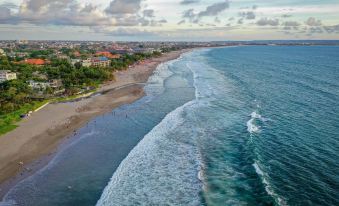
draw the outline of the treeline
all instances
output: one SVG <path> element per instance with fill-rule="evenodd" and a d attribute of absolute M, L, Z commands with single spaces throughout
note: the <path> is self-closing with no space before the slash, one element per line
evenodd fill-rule
<path fill-rule="evenodd" d="M 25 64 L 19 64 L 15 63 L 4 56 L 0 57 L 0 70 L 9 70 L 17 73 L 18 80 L 7 81 L 3 83 L 0 83 L 0 116 L 17 110 L 23 105 L 32 103 L 36 100 L 37 92 L 30 87 L 28 81 L 33 80 L 39 82 L 44 82 L 55 79 L 58 79 L 62 81 L 64 92 L 63 94 L 67 96 L 77 94 L 90 88 L 95 88 L 104 81 L 113 80 L 114 78 L 113 72 L 116 70 L 122 70 L 126 69 L 131 65 L 137 62 L 153 57 L 157 57 L 161 55 L 160 51 L 151 53 L 141 53 L 130 55 L 129 54 L 123 55 L 118 59 L 113 59 L 111 62 L 111 66 L 106 68 L 98 67 L 83 67 L 79 64 L 73 65 L 66 60 L 56 59 L 50 59 L 51 63 L 49 65 L 41 66 L 37 66 Z M 43 91 L 46 96 L 52 96 L 54 91 L 47 87 L 46 91 Z M 45 79 L 40 79 L 39 75 L 46 77 Z M 46 54 L 50 54 L 49 50 Z"/>

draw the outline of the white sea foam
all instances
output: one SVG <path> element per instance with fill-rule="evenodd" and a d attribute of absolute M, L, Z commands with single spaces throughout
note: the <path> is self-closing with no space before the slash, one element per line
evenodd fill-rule
<path fill-rule="evenodd" d="M 199 193 L 202 187 L 201 181 L 203 174 L 200 160 L 199 153 L 195 144 L 194 124 L 183 117 L 185 110 L 193 110 L 201 105 L 195 100 L 187 103 L 171 112 L 155 127 L 147 134 L 122 162 L 113 175 L 108 185 L 105 189 L 97 205 L 101 206 L 112 205 L 172 205 L 178 203 L 186 205 L 200 205 Z"/>
<path fill-rule="evenodd" d="M 150 76 L 144 89 L 148 95 L 157 95 L 161 94 L 164 90 L 165 89 L 164 84 L 165 79 L 166 79 L 172 75 L 173 75 L 173 73 L 170 69 L 171 66 L 176 62 L 181 60 L 182 58 L 182 56 L 181 56 L 177 59 L 176 59 L 163 63 L 159 64 L 153 74 L 153 75 Z"/>
<path fill-rule="evenodd" d="M 265 173 L 263 171 L 260 167 L 260 165 L 258 161 L 254 161 L 256 162 L 253 164 L 253 168 L 254 166 L 256 172 L 260 177 L 262 179 L 262 183 L 265 185 L 265 189 L 268 194 L 273 197 L 278 204 L 279 205 L 283 206 L 287 206 L 287 205 L 286 201 L 282 199 L 279 195 L 274 192 L 274 190 L 269 181 L 269 176 Z"/>
<path fill-rule="evenodd" d="M 103 206 L 110 205 L 132 205 L 137 204 L 142 205 L 174 203 L 178 201 L 190 205 L 197 205 L 199 201 L 199 192 L 201 187 L 198 179 L 196 175 L 199 163 L 197 160 L 197 153 L 193 142 L 187 139 L 183 142 L 180 142 L 182 137 L 186 136 L 189 130 L 188 125 L 184 124 L 185 120 L 181 117 L 185 107 L 191 107 L 195 102 L 189 102 L 170 113 L 154 128 L 146 135 L 143 139 L 130 153 L 120 165 L 114 174 L 109 184 L 105 189 L 97 205 Z"/>
<path fill-rule="evenodd" d="M 119 205 L 201 205 L 199 194 L 204 187 L 204 167 L 196 141 L 201 136 L 206 128 L 201 128 L 209 125 L 202 124 L 199 115 L 200 110 L 208 107 L 212 101 L 224 94 L 227 89 L 227 84 L 218 71 L 196 61 L 187 61 L 186 66 L 193 72 L 194 85 L 196 92 L 196 99 L 187 103 L 171 112 L 156 126 L 149 132 L 129 154 L 123 161 L 115 172 L 97 204 L 98 206 Z M 192 59 L 199 58 L 199 54 L 193 57 L 187 59 Z"/>
<path fill-rule="evenodd" d="M 248 121 L 247 122 L 247 131 L 252 134 L 255 133 L 261 132 L 260 131 L 260 127 L 255 124 L 256 119 L 257 120 L 266 121 L 268 121 L 260 115 L 260 114 L 255 111 L 253 112 L 252 112 L 250 116 L 252 118 Z"/>

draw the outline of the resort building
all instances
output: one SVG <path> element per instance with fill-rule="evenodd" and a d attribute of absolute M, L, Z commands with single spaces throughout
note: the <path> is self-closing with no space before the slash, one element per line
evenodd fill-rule
<path fill-rule="evenodd" d="M 31 81 L 28 81 L 30 87 L 34 89 L 43 90 L 44 90 L 48 87 L 50 87 L 50 84 L 47 82 L 38 82 L 33 80 L 29 80 Z"/>
<path fill-rule="evenodd" d="M 23 63 L 33 65 L 44 65 L 46 63 L 45 60 L 41 59 L 27 59 L 21 62 Z"/>
<path fill-rule="evenodd" d="M 109 67 L 111 62 L 107 57 L 94 57 L 96 58 L 92 58 L 91 61 L 91 66 L 98 67 Z"/>
<path fill-rule="evenodd" d="M 73 66 L 77 63 L 81 63 L 81 59 L 71 59 L 71 63 Z"/>
<path fill-rule="evenodd" d="M 0 83 L 11 80 L 17 79 L 17 77 L 16 73 L 12 72 L 8 70 L 0 70 Z"/>
<path fill-rule="evenodd" d="M 88 67 L 92 66 L 92 62 L 91 59 L 86 59 L 88 60 L 84 60 L 81 62 L 83 67 Z"/>
<path fill-rule="evenodd" d="M 2 49 L 0 49 L 0 56 L 5 56 L 6 54 L 4 50 Z"/>
<path fill-rule="evenodd" d="M 49 81 L 49 83 L 50 87 L 55 89 L 60 88 L 63 86 L 62 80 L 60 79 L 53 79 Z"/>
<path fill-rule="evenodd" d="M 118 54 L 113 54 L 107 51 L 102 51 L 104 52 L 98 52 L 94 55 L 99 56 L 101 56 L 106 57 L 110 59 L 118 59 L 122 56 Z"/>

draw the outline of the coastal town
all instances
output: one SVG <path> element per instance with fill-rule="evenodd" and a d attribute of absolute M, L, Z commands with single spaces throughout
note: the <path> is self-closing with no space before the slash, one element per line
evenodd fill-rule
<path fill-rule="evenodd" d="M 12 130 L 16 127 L 15 123 L 28 116 L 35 110 L 48 102 L 54 102 L 73 99 L 95 92 L 100 85 L 106 82 L 115 80 L 114 72 L 123 71 L 135 65 L 141 65 L 147 62 L 150 58 L 158 57 L 167 52 L 202 46 L 210 46 L 206 44 L 162 43 L 134 43 L 128 42 L 124 43 L 104 42 L 74 42 L 52 41 L 32 41 L 21 40 L 17 41 L 0 41 L 0 135 L 8 132 Z"/>
<path fill-rule="evenodd" d="M 27 116 L 33 111 L 49 102 L 61 101 L 67 99 L 72 99 L 95 92 L 100 85 L 106 82 L 115 80 L 114 72 L 123 71 L 136 65 L 146 64 L 149 59 L 161 56 L 165 53 L 187 49 L 204 47 L 237 46 L 260 46 L 267 45 L 272 46 L 277 45 L 297 46 L 328 45 L 338 44 L 338 42 L 320 41 L 271 41 L 207 42 L 111 42 L 105 41 L 101 42 L 95 41 L 40 41 L 14 40 L 8 41 L 4 40 L 0 42 L 0 135 L 8 132 L 16 128 L 15 123 Z"/>

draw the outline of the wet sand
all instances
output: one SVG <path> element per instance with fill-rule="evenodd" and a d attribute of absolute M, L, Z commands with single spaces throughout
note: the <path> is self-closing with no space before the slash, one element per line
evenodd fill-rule
<path fill-rule="evenodd" d="M 161 57 L 148 60 L 145 63 L 132 66 L 128 70 L 115 73 L 116 81 L 105 83 L 99 90 L 100 95 L 95 95 L 90 98 L 85 98 L 78 101 L 50 104 L 19 123 L 18 128 L 11 132 L 0 137 L 0 199 L 14 185 L 19 181 L 31 175 L 52 159 L 52 154 L 56 152 L 59 145 L 68 137 L 74 134 L 76 130 L 84 126 L 89 121 L 95 117 L 111 111 L 111 110 L 124 104 L 129 104 L 139 99 L 144 96 L 143 85 L 159 64 L 177 58 L 186 51 L 184 50 L 165 54 Z M 41 162 L 36 165 L 36 161 Z"/>

